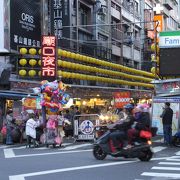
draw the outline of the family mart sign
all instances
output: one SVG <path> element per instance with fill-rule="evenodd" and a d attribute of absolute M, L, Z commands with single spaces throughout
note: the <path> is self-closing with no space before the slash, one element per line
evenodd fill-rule
<path fill-rule="evenodd" d="M 159 47 L 162 48 L 175 48 L 180 47 L 180 31 L 169 31 L 165 32 L 160 32 L 159 37 Z"/>

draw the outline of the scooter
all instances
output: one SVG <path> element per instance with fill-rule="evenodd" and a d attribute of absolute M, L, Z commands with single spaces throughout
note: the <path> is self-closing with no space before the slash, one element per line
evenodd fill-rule
<path fill-rule="evenodd" d="M 142 161 L 148 161 L 152 158 L 153 154 L 153 152 L 151 146 L 152 142 L 151 142 L 150 138 L 142 138 L 138 137 L 137 141 L 132 148 L 128 149 L 123 149 L 123 144 L 124 143 L 120 142 L 119 147 L 120 150 L 119 151 L 115 153 L 113 152 L 115 148 L 114 149 L 112 141 L 110 138 L 111 131 L 109 129 L 107 132 L 97 139 L 95 143 L 94 142 L 93 153 L 94 157 L 98 160 L 104 160 L 108 154 L 114 157 L 134 158 L 137 158 L 141 160 Z"/>
<path fill-rule="evenodd" d="M 180 147 L 180 131 L 176 132 L 177 133 L 173 136 L 172 140 L 172 144 L 177 147 Z"/>

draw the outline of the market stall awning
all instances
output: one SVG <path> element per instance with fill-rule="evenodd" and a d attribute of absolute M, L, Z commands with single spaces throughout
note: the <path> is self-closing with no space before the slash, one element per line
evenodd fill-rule
<path fill-rule="evenodd" d="M 7 91 L 0 91 L 0 98 L 16 99 L 21 99 L 25 97 L 37 97 L 37 95 L 33 94 L 24 93 L 24 92 L 11 91 L 5 90 Z"/>

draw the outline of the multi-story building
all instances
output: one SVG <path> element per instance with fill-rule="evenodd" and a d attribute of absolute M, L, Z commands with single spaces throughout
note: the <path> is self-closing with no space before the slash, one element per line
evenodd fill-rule
<path fill-rule="evenodd" d="M 162 17 L 161 27 L 163 31 L 169 31 L 178 30 L 179 28 L 179 17 L 180 13 L 179 8 L 179 1 L 175 0 L 168 0 L 170 1 L 164 0 L 159 1 L 151 0 L 145 0 L 144 9 L 144 21 L 146 22 L 144 27 L 145 31 L 144 38 L 144 47 L 143 45 L 144 58 L 142 64 L 143 64 L 142 68 L 147 71 L 151 71 L 150 70 L 152 66 L 151 59 L 151 55 L 152 53 L 150 47 L 151 45 L 154 41 L 155 36 L 154 23 L 150 23 L 153 21 L 154 21 L 154 16 L 157 15 L 161 15 Z"/>

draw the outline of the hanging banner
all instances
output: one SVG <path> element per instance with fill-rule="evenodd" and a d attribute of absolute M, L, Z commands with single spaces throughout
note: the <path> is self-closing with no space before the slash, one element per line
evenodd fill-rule
<path fill-rule="evenodd" d="M 41 47 L 42 53 L 42 62 L 41 69 L 42 75 L 42 79 L 49 80 L 55 80 L 56 78 L 56 37 L 54 36 L 42 36 L 42 49 Z"/>
<path fill-rule="evenodd" d="M 115 92 L 113 93 L 114 101 L 114 106 L 117 108 L 123 108 L 123 106 L 129 103 L 130 103 L 130 92 Z"/>

